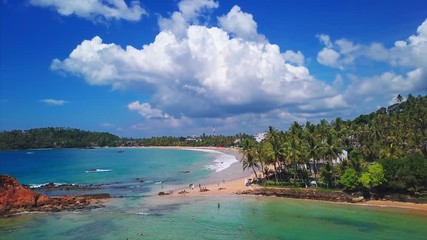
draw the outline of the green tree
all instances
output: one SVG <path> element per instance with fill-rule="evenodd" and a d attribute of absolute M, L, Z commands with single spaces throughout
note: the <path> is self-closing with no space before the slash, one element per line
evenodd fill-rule
<path fill-rule="evenodd" d="M 243 170 L 250 168 L 253 170 L 255 177 L 256 178 L 257 178 L 257 174 L 255 169 L 258 169 L 258 171 L 260 167 L 255 156 L 255 149 L 250 150 L 252 151 L 247 151 L 246 154 L 244 154 L 241 160 L 243 166 Z"/>
<path fill-rule="evenodd" d="M 356 190 L 359 184 L 359 179 L 357 174 L 355 170 L 351 168 L 348 168 L 341 177 L 339 181 L 342 186 L 343 184 L 344 189 L 348 191 L 352 191 Z"/>
<path fill-rule="evenodd" d="M 383 184 L 384 184 L 386 180 L 385 177 L 384 170 L 381 164 L 379 163 L 376 163 L 369 165 L 366 172 L 363 172 L 360 178 L 360 181 L 363 186 L 370 190 L 372 190 L 375 188 L 379 187 Z"/>

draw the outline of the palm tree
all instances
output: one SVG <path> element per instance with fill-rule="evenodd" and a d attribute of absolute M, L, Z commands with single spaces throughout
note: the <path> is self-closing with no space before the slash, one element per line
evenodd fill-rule
<path fill-rule="evenodd" d="M 266 149 L 266 155 L 272 160 L 274 168 L 276 183 L 278 183 L 278 173 L 277 166 L 275 165 L 280 164 L 280 163 L 283 157 L 283 153 L 282 144 L 283 142 L 281 137 L 275 128 L 269 127 L 269 130 L 267 134 L 266 141 L 266 146 L 265 151 Z"/>
<path fill-rule="evenodd" d="M 326 134 L 325 138 L 322 142 L 320 152 L 323 159 L 324 160 L 326 160 L 328 167 L 330 167 L 333 171 L 333 161 L 332 163 L 333 158 L 337 158 L 341 160 L 340 154 L 342 153 L 342 148 L 338 147 L 334 139 L 330 129 Z M 334 181 L 335 179 L 335 173 L 332 177 Z"/>
<path fill-rule="evenodd" d="M 250 167 L 253 171 L 256 179 L 257 177 L 257 173 L 255 169 L 256 168 L 259 170 L 260 167 L 255 156 L 255 149 L 250 150 L 252 151 L 247 151 L 246 154 L 244 154 L 241 160 L 243 166 L 243 170 L 249 169 Z"/>
<path fill-rule="evenodd" d="M 309 160 L 313 160 L 313 168 L 315 181 L 317 181 L 317 162 L 316 162 L 319 158 L 320 153 L 320 149 L 314 137 L 311 133 L 307 132 L 306 133 L 306 149 L 305 147 L 306 156 L 307 156 Z"/>
<path fill-rule="evenodd" d="M 395 100 L 396 100 L 397 103 L 402 103 L 404 99 L 401 94 L 398 94 Z"/>
<path fill-rule="evenodd" d="M 300 148 L 300 144 L 298 144 L 298 138 L 294 137 L 290 137 L 290 139 L 283 144 L 283 147 L 286 157 L 291 164 L 294 165 L 295 169 L 294 176 L 294 182 L 296 181 L 296 177 L 298 169 L 298 164 L 300 164 L 301 163 L 303 158 L 302 159 L 303 154 Z"/>

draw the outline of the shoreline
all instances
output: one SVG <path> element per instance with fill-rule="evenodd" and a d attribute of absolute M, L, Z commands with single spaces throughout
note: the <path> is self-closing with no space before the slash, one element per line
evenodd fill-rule
<path fill-rule="evenodd" d="M 175 198 L 187 198 L 208 196 L 223 196 L 236 195 L 239 193 L 249 190 L 253 190 L 262 188 L 262 186 L 252 184 L 248 186 L 245 186 L 245 180 L 254 177 L 252 170 L 243 171 L 240 162 L 242 154 L 238 148 L 208 147 L 195 147 L 163 146 L 156 146 L 154 147 L 123 147 L 126 148 L 148 148 L 185 150 L 196 151 L 200 151 L 207 150 L 219 152 L 225 154 L 234 156 L 237 162 L 234 162 L 229 166 L 223 170 L 218 172 L 213 171 L 207 178 L 201 180 L 202 186 L 210 190 L 208 191 L 200 191 L 198 184 L 194 186 L 194 189 L 190 189 L 187 185 L 180 185 L 170 186 L 170 188 L 165 188 L 165 193 L 169 189 L 173 189 L 173 194 L 166 196 L 157 196 L 159 189 L 152 189 L 151 191 L 153 199 L 160 197 L 172 200 Z M 353 203 L 313 199 L 312 200 L 332 203 L 347 204 L 355 206 L 364 206 L 373 207 L 377 209 L 400 209 L 414 213 L 415 210 L 419 214 L 427 215 L 427 204 L 423 203 L 414 203 L 385 200 L 370 200 Z M 286 197 L 298 200 L 306 200 L 300 198 Z M 186 191 L 182 194 L 177 194 L 181 191 Z M 274 197 L 279 199 L 285 197 Z M 248 195 L 252 197 L 256 195 Z"/>
<path fill-rule="evenodd" d="M 259 189 L 263 187 L 253 184 L 246 186 L 244 185 L 246 179 L 255 177 L 253 173 L 247 171 L 245 176 L 232 178 L 224 182 L 218 181 L 219 182 L 209 181 L 209 177 L 205 182 L 208 184 L 203 185 L 210 190 L 202 193 L 196 185 L 193 191 L 187 187 L 177 188 L 173 194 L 169 196 L 162 196 L 173 198 L 178 197 L 182 198 L 201 197 L 199 196 L 235 195 L 244 191 Z M 357 206 L 365 206 L 374 207 L 378 209 L 397 209 L 408 210 L 412 212 L 415 210 L 422 211 L 422 215 L 427 215 L 427 204 L 394 201 L 388 200 L 370 200 L 354 203 L 328 201 L 315 199 L 312 201 L 319 201 L 332 203 L 347 204 Z M 203 147 L 176 147 L 141 147 L 144 148 L 162 148 L 169 149 L 192 150 L 200 150 L 204 149 L 209 150 L 214 150 L 226 154 L 232 155 L 239 161 L 242 155 L 238 148 Z M 178 194 L 179 191 L 185 191 L 183 194 Z M 238 162 L 231 164 L 234 165 L 238 165 Z M 240 172 L 243 172 L 240 165 Z M 231 166 L 223 171 L 225 171 L 233 166 Z M 237 169 L 229 169 L 233 171 Z M 299 198 L 291 198 L 295 200 Z"/>
<path fill-rule="evenodd" d="M 157 146 L 153 147 L 139 147 L 142 148 L 171 149 L 194 151 L 199 151 L 208 150 L 215 154 L 219 153 L 233 156 L 237 161 L 232 163 L 226 168 L 218 172 L 214 171 L 206 178 L 200 181 L 202 187 L 210 190 L 201 192 L 198 185 L 194 184 L 194 190 L 190 189 L 188 185 L 173 186 L 173 193 L 170 197 L 185 197 L 198 196 L 221 195 L 230 195 L 245 190 L 254 189 L 254 186 L 248 187 L 244 187 L 245 179 L 252 178 L 254 174 L 248 169 L 244 171 L 240 164 L 240 159 L 242 158 L 242 154 L 238 148 L 205 147 L 186 147 L 170 146 L 162 147 Z M 185 190 L 184 194 L 178 194 L 179 192 Z M 154 194 L 158 194 L 158 192 L 154 192 Z"/>

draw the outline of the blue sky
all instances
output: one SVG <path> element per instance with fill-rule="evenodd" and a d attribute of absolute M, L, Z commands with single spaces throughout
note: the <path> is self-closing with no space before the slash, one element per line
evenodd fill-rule
<path fill-rule="evenodd" d="M 52 126 L 70 127 L 98 131 L 108 131 L 120 136 L 137 137 L 211 134 L 214 125 L 218 134 L 230 135 L 241 132 L 254 133 L 263 131 L 271 125 L 284 130 L 293 122 L 317 121 L 322 118 L 332 120 L 338 117 L 349 119 L 391 104 L 397 94 L 425 95 L 427 91 L 427 5 L 424 1 L 238 1 L 188 0 L 177 1 L 155 0 L 88 0 L 84 1 L 32 0 L 11 1 L 1 0 L 0 47 L 0 130 L 24 129 Z"/>

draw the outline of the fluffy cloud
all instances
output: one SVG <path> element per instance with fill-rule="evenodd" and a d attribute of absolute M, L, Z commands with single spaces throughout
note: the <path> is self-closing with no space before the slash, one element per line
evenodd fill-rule
<path fill-rule="evenodd" d="M 425 80 L 427 76 L 425 68 L 417 68 L 408 72 L 404 75 L 399 75 L 392 72 L 385 72 L 379 75 L 361 78 L 356 76 L 351 76 L 352 83 L 349 86 L 345 93 L 347 101 L 355 101 L 367 98 L 368 96 L 372 98 L 375 97 L 388 98 L 395 96 L 399 93 L 413 93 L 427 90 L 427 83 Z"/>
<path fill-rule="evenodd" d="M 295 52 L 291 50 L 287 50 L 283 55 L 284 60 L 287 62 L 301 66 L 304 65 L 304 56 L 301 51 Z"/>
<path fill-rule="evenodd" d="M 61 106 L 67 103 L 68 103 L 68 101 L 55 99 L 42 99 L 44 100 L 40 100 L 40 102 L 44 103 L 50 106 Z"/>
<path fill-rule="evenodd" d="M 167 114 L 163 114 L 161 110 L 150 107 L 152 106 L 148 103 L 142 103 L 142 104 L 138 101 L 136 101 L 129 104 L 128 103 L 128 108 L 129 110 L 138 112 L 139 114 L 145 118 L 149 119 L 154 118 L 169 118 L 169 115 Z"/>
<path fill-rule="evenodd" d="M 339 39 L 333 42 L 329 36 L 324 34 L 317 36 L 324 47 L 318 54 L 317 58 L 318 62 L 324 65 L 345 70 L 348 65 L 356 65 L 358 59 L 362 59 L 366 62 L 383 62 L 392 69 L 369 76 L 360 77 L 353 74 L 346 74 L 351 81 L 343 95 L 343 99 L 347 102 L 358 103 L 362 101 L 369 102 L 373 106 L 375 101 L 379 104 L 386 102 L 398 94 L 419 93 L 425 93 L 427 90 L 427 55 L 427 18 L 417 29 L 416 34 L 411 35 L 405 40 L 399 40 L 390 48 L 386 48 L 383 44 L 375 42 L 369 45 L 356 44 L 349 40 L 345 39 Z"/>
<path fill-rule="evenodd" d="M 324 47 L 318 54 L 317 59 L 317 61 L 320 63 L 327 66 L 342 68 L 341 64 L 339 62 L 340 54 L 334 50 L 329 48 Z"/>
<path fill-rule="evenodd" d="M 218 18 L 219 26 L 226 31 L 236 37 L 251 41 L 260 41 L 264 40 L 264 36 L 258 34 L 257 29 L 257 23 L 253 20 L 253 16 L 248 13 L 242 12 L 239 6 L 234 6 L 227 15 Z"/>
<path fill-rule="evenodd" d="M 71 0 L 67 1 L 61 0 L 30 0 L 30 4 L 35 6 L 52 8 L 56 11 L 61 15 L 65 16 L 74 15 L 90 20 L 98 21 L 103 19 L 108 20 L 114 19 L 118 20 L 122 19 L 132 21 L 139 21 L 141 18 L 141 16 L 147 14 L 145 10 L 141 7 L 139 1 L 135 0 L 131 1 L 130 6 L 128 6 L 124 0 L 81 0 L 77 1 Z"/>
<path fill-rule="evenodd" d="M 412 35 L 406 40 L 396 41 L 394 47 L 390 49 L 389 54 L 389 62 L 393 65 L 415 67 L 420 67 L 427 68 L 427 56 L 426 58 L 427 50 L 427 18 L 417 29 L 417 35 Z"/>
<path fill-rule="evenodd" d="M 72 51 L 68 58 L 63 60 L 55 59 L 50 67 L 54 70 L 62 71 L 83 77 L 91 85 L 111 85 L 115 88 L 128 89 L 138 85 L 155 90 L 149 103 L 134 102 L 129 105 L 129 109 L 137 111 L 146 118 L 154 117 L 165 118 L 165 112 L 172 118 L 181 119 L 185 117 L 210 118 L 232 116 L 248 113 L 266 113 L 282 107 L 302 104 L 306 105 L 324 98 L 330 98 L 338 94 L 332 87 L 314 78 L 306 67 L 302 66 L 304 57 L 301 52 L 286 51 L 283 53 L 278 46 L 260 38 L 256 30 L 256 24 L 251 15 L 243 12 L 235 5 L 227 15 L 218 18 L 222 27 L 209 27 L 195 23 L 203 10 L 218 6 L 212 1 L 182 1 L 179 6 L 180 11 L 172 13 L 170 18 L 160 18 L 159 23 L 161 30 L 152 43 L 145 45 L 140 49 L 129 46 L 123 48 L 113 43 L 106 44 L 97 36 L 90 40 L 85 40 Z M 240 27 L 229 24 L 235 16 L 239 19 Z M 183 22 L 175 22 L 174 18 L 180 18 Z"/>
<path fill-rule="evenodd" d="M 396 41 L 393 47 L 389 48 L 384 47 L 381 43 L 374 43 L 367 45 L 356 44 L 349 40 L 345 39 L 339 39 L 333 42 L 331 40 L 329 36 L 324 34 L 318 35 L 319 41 L 326 46 L 318 53 L 317 61 L 320 63 L 327 66 L 343 69 L 347 64 L 353 64 L 356 59 L 361 58 L 372 60 L 385 62 L 391 66 L 396 67 L 404 67 L 427 68 L 427 57 L 425 57 L 427 52 L 427 18 L 417 29 L 417 33 L 408 37 L 408 39 Z"/>
<path fill-rule="evenodd" d="M 199 17 L 203 12 L 205 10 L 216 8 L 218 7 L 218 3 L 212 0 L 182 0 L 178 5 L 179 11 L 173 12 L 169 18 L 160 17 L 158 21 L 159 26 L 162 31 L 171 31 L 175 36 L 180 37 L 184 37 L 186 30 L 190 24 L 198 24 Z"/>
<path fill-rule="evenodd" d="M 355 59 L 355 54 L 357 57 L 358 51 L 361 47 L 346 39 L 340 39 L 332 42 L 329 36 L 325 34 L 322 34 L 317 36 L 320 42 L 326 46 L 317 54 L 317 61 L 321 64 L 332 67 L 338 68 L 344 70 L 346 65 L 352 64 Z"/>

